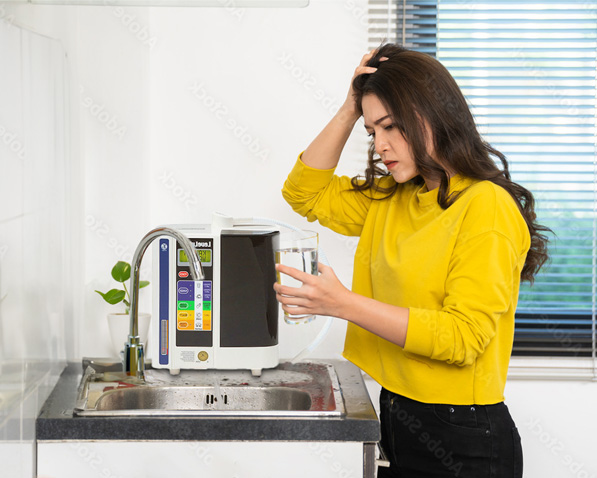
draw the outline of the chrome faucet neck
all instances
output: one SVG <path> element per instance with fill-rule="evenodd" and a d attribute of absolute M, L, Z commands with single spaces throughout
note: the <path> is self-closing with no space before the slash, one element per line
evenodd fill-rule
<path fill-rule="evenodd" d="M 144 372 L 145 368 L 144 357 L 144 344 L 140 343 L 140 338 L 138 332 L 138 308 L 140 273 L 141 261 L 146 250 L 153 240 L 159 237 L 165 236 L 169 236 L 175 239 L 182 247 L 189 258 L 191 275 L 194 280 L 203 280 L 205 277 L 202 266 L 189 239 L 184 234 L 174 229 L 165 227 L 161 227 L 152 230 L 145 235 L 138 245 L 134 253 L 131 267 L 130 290 L 131 297 L 130 310 L 130 329 L 128 339 L 125 345 L 123 363 L 124 372 L 130 375 L 133 375 L 140 379 L 144 379 Z"/>

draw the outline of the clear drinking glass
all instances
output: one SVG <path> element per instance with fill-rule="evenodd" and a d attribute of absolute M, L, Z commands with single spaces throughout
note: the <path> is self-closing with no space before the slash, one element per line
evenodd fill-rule
<path fill-rule="evenodd" d="M 305 230 L 298 231 L 282 232 L 279 239 L 279 246 L 275 251 L 275 262 L 289 266 L 313 275 L 318 275 L 318 233 L 313 231 Z M 313 315 L 295 315 L 284 312 L 284 319 L 287 324 L 298 324 L 310 322 L 317 316 Z M 277 272 L 277 282 L 283 285 L 297 288 L 302 286 L 302 282 L 295 279 L 283 273 Z"/>

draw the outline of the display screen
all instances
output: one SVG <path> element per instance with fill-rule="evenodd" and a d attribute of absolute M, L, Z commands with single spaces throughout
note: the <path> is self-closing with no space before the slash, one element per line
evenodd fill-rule
<path fill-rule="evenodd" d="M 211 249 L 197 249 L 196 252 L 200 262 L 203 264 L 210 264 L 212 259 L 211 258 Z M 188 257 L 186 253 L 183 249 L 179 249 L 179 256 L 178 260 L 179 264 L 188 264 L 189 262 Z"/>

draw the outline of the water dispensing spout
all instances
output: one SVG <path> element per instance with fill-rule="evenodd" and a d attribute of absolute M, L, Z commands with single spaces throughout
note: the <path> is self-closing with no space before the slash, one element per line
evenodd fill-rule
<path fill-rule="evenodd" d="M 161 227 L 152 230 L 143 237 L 136 249 L 133 257 L 131 269 L 130 288 L 131 299 L 130 308 L 130 331 L 127 343 L 125 343 L 123 365 L 124 372 L 144 381 L 144 372 L 145 368 L 144 357 L 144 344 L 140 343 L 140 338 L 138 332 L 138 309 L 139 287 L 140 267 L 143 256 L 150 243 L 155 239 L 162 236 L 169 236 L 175 239 L 181 245 L 189 259 L 190 265 L 190 270 L 193 280 L 203 280 L 205 277 L 202 266 L 189 239 L 184 234 L 174 229 L 165 227 Z"/>

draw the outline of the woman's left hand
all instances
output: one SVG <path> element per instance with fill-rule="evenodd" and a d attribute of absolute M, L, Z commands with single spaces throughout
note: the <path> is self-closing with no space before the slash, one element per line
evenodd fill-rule
<path fill-rule="evenodd" d="M 321 315 L 338 317 L 342 318 L 342 310 L 348 301 L 348 297 L 351 293 L 338 279 L 331 267 L 318 262 L 318 269 L 320 274 L 316 276 L 282 264 L 277 264 L 276 268 L 279 273 L 286 274 L 303 283 L 300 288 L 285 286 L 275 283 L 276 298 L 282 305 L 283 311 L 295 315 Z"/>

